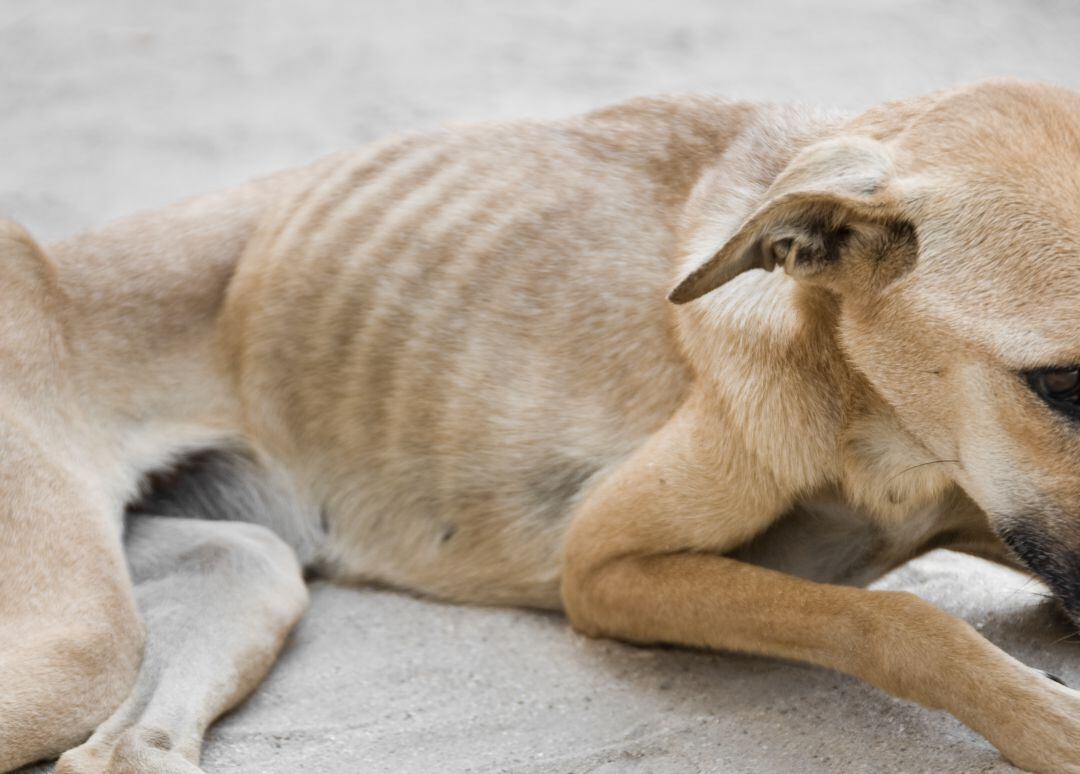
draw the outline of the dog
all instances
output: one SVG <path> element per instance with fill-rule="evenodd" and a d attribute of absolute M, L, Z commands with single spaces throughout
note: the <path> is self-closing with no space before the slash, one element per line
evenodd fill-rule
<path fill-rule="evenodd" d="M 1080 93 L 1043 85 L 996 80 L 876 107 L 854 116 L 701 97 L 639 99 L 566 120 L 457 127 L 399 137 L 41 248 L 13 222 L 0 230 L 0 686 L 0 770 L 59 755 L 58 773 L 195 772 L 206 727 L 256 687 L 306 607 L 305 573 L 344 582 L 383 584 L 454 602 L 561 610 L 584 635 L 735 651 L 798 660 L 852 674 L 897 696 L 951 712 L 1017 765 L 1035 772 L 1080 772 L 1080 694 L 1006 655 L 965 624 L 909 593 L 859 588 L 929 548 L 948 547 L 1026 570 L 1044 580 L 1075 622 L 1080 610 Z"/>

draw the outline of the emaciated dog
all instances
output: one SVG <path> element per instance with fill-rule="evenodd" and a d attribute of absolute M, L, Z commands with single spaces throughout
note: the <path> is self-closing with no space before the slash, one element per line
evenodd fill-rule
<path fill-rule="evenodd" d="M 61 753 L 58 772 L 196 772 L 204 729 L 257 685 L 306 606 L 304 570 L 344 582 L 378 582 L 461 603 L 562 609 L 579 632 L 643 643 L 672 643 L 796 659 L 853 674 L 895 695 L 951 712 L 1020 766 L 1038 772 L 1080 772 L 1080 695 L 1005 654 L 966 625 L 910 594 L 857 588 L 931 547 L 948 547 L 1030 569 L 1080 621 L 1080 94 L 1047 86 L 996 81 L 878 107 L 854 117 L 706 98 L 641 99 L 568 120 L 461 127 L 402 137 L 40 248 L 14 223 L 0 234 L 0 770 Z"/>

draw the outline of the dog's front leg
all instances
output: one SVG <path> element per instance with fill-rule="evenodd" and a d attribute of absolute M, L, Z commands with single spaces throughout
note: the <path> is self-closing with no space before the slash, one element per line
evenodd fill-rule
<path fill-rule="evenodd" d="M 243 699 L 262 679 L 275 660 L 285 638 L 306 607 L 307 594 L 300 567 L 290 548 L 270 531 L 254 524 L 139 515 L 131 518 L 125 544 L 137 598 L 147 631 L 146 653 L 136 684 L 128 698 L 86 743 L 60 757 L 57 774 L 119 774 L 150 771 L 160 774 L 184 774 L 197 771 L 204 732 L 213 720 Z"/>
<path fill-rule="evenodd" d="M 760 463 L 733 450 L 700 443 L 699 427 L 715 428 L 716 418 L 679 416 L 590 494 L 576 515 L 565 545 L 563 600 L 574 627 L 590 635 L 614 637 L 642 643 L 661 642 L 736 651 L 804 661 L 855 675 L 893 694 L 948 711 L 986 737 L 1015 764 L 1044 774 L 1080 771 L 1080 695 L 1016 661 L 979 635 L 972 627 L 911 594 L 858 589 L 813 583 L 722 556 L 766 526 L 785 505 L 773 490 L 761 491 L 762 475 L 749 467 Z"/>

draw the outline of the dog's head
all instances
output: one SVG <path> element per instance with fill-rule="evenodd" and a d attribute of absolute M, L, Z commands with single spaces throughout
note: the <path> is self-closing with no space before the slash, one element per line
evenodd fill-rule
<path fill-rule="evenodd" d="M 762 204 L 719 249 L 686 277 L 670 295 L 677 304 L 692 300 L 748 269 L 781 267 L 798 280 L 827 288 L 840 299 L 839 337 L 847 357 L 897 413 L 898 421 L 950 470 L 953 478 L 988 514 L 997 533 L 1033 571 L 1046 580 L 1074 618 L 1080 622 L 1080 93 L 1043 86 L 993 82 L 871 111 L 850 123 L 840 135 L 811 145 L 796 156 L 770 187 Z"/>

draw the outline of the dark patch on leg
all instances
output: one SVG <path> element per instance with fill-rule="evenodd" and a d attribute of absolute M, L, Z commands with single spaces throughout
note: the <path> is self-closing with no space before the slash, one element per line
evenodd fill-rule
<path fill-rule="evenodd" d="M 164 730 L 156 728 L 144 729 L 142 733 L 142 740 L 147 746 L 164 751 L 172 750 L 172 742 L 170 734 Z"/>
<path fill-rule="evenodd" d="M 450 524 L 445 526 L 440 535 L 439 541 L 441 544 L 445 544 L 453 538 L 456 534 L 458 529 L 456 525 Z"/>

